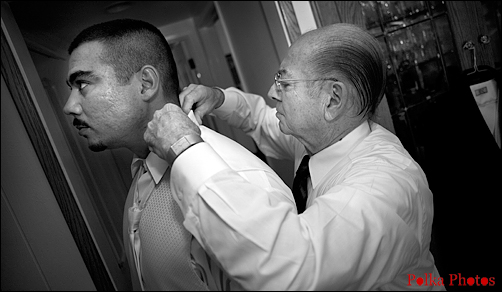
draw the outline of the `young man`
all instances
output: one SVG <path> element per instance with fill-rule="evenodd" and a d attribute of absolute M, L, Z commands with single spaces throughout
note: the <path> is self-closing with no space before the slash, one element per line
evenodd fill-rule
<path fill-rule="evenodd" d="M 171 194 L 170 185 L 171 181 L 169 164 L 150 151 L 144 139 L 144 133 L 155 112 L 167 104 L 179 108 L 179 87 L 176 66 L 168 43 L 159 30 L 149 23 L 137 20 L 121 19 L 94 25 L 82 31 L 74 40 L 68 50 L 70 55 L 68 77 L 71 93 L 64 108 L 65 113 L 74 117 L 73 123 L 80 135 L 87 139 L 89 148 L 93 151 L 124 147 L 133 152 L 134 156 L 131 166 L 134 179 L 129 192 L 124 211 L 124 243 L 135 290 L 219 290 L 240 289 L 238 284 L 229 280 L 216 262 L 211 260 L 202 249 L 200 245 L 182 225 L 183 217 Z M 293 205 L 294 201 L 288 188 L 276 174 L 257 157 L 235 142 L 199 124 L 196 133 L 211 145 L 237 173 L 253 184 L 279 190 L 278 195 L 269 197 L 272 203 Z M 186 140 L 186 145 L 197 142 L 198 135 Z M 200 166 L 196 164 L 187 166 L 192 169 Z M 190 128 L 195 124 L 188 118 Z"/>

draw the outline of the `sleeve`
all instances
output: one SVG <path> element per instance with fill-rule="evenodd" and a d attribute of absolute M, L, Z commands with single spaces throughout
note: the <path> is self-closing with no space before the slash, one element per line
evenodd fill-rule
<path fill-rule="evenodd" d="M 171 174 L 171 186 L 176 200 L 179 204 L 185 217 L 184 226 L 196 237 L 208 254 L 219 262 L 225 271 L 246 290 L 372 290 L 390 281 L 408 264 L 415 259 L 420 251 L 416 238 L 405 222 L 377 199 L 373 200 L 357 185 L 338 185 L 316 200 L 304 213 L 299 216 L 291 203 L 270 200 L 270 197 L 280 197 L 279 189 L 251 184 L 224 162 L 207 143 L 200 143 L 185 151 L 174 163 Z"/>
<path fill-rule="evenodd" d="M 263 153 L 267 156 L 278 159 L 284 159 L 293 160 L 296 147 L 303 147 L 297 139 L 290 135 L 286 135 L 282 133 L 279 127 L 279 121 L 276 116 L 276 109 L 267 105 L 261 96 L 244 92 L 232 87 L 226 89 L 222 89 L 225 95 L 225 99 L 222 105 L 212 113 L 232 126 L 241 129 L 253 139 Z"/>

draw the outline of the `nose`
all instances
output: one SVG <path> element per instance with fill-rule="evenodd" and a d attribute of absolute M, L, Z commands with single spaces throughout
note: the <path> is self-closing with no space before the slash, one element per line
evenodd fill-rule
<path fill-rule="evenodd" d="M 74 89 L 76 90 L 72 90 L 64 107 L 63 110 L 66 115 L 80 115 L 82 112 L 82 107 L 81 107 L 79 95 L 78 90 Z"/>
<path fill-rule="evenodd" d="M 273 83 L 269 90 L 267 94 L 269 98 L 270 98 L 277 101 L 281 101 L 280 95 L 278 91 L 277 89 L 276 91 L 276 87 L 275 83 Z"/>

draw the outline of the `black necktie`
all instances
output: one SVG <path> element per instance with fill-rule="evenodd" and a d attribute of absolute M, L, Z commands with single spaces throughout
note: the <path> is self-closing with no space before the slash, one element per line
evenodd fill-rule
<path fill-rule="evenodd" d="M 296 172 L 293 183 L 293 193 L 297 208 L 299 214 L 303 213 L 306 207 L 307 196 L 308 194 L 307 183 L 310 176 L 308 163 L 310 157 L 307 155 L 305 155 L 302 160 L 301 163 Z"/>

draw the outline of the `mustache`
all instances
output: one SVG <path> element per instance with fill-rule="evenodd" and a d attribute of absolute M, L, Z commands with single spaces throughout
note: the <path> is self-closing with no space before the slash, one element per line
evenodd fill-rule
<path fill-rule="evenodd" d="M 74 119 L 73 122 L 73 126 L 78 127 L 78 126 L 89 127 L 89 125 L 85 122 L 78 119 Z"/>

